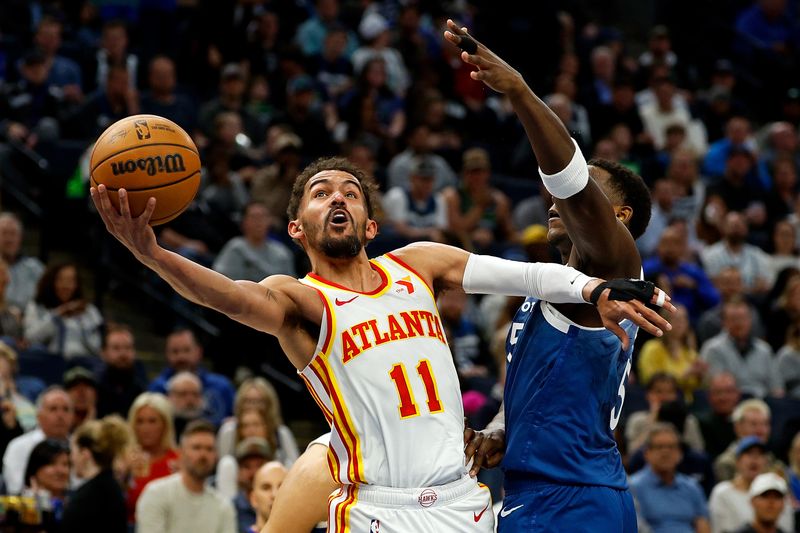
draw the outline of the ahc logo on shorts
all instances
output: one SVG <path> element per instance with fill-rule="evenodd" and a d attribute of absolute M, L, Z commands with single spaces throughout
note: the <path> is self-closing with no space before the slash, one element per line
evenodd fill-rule
<path fill-rule="evenodd" d="M 418 503 L 423 507 L 429 507 L 433 505 L 437 501 L 438 497 L 435 491 L 431 489 L 426 489 L 421 492 L 418 498 Z"/>

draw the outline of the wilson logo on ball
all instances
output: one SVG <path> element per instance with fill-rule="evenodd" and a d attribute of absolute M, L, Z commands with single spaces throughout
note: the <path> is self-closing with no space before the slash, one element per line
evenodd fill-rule
<path fill-rule="evenodd" d="M 176 153 L 171 155 L 132 159 L 111 163 L 111 169 L 114 176 L 122 175 L 140 170 L 145 171 L 149 176 L 153 176 L 157 173 L 166 173 L 185 172 L 185 168 L 183 159 L 181 155 Z"/>

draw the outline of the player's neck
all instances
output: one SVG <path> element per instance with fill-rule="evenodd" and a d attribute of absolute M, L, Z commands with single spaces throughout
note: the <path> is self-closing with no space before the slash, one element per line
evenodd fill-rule
<path fill-rule="evenodd" d="M 327 280 L 355 291 L 364 292 L 370 292 L 376 289 L 381 283 L 381 277 L 372 267 L 363 248 L 357 257 L 345 259 L 333 259 L 323 256 L 312 258 L 312 272 L 317 275 Z"/>

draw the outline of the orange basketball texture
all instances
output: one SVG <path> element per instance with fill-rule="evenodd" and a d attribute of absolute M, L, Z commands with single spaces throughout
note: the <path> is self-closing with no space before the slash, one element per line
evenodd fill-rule
<path fill-rule="evenodd" d="M 136 115 L 120 120 L 107 128 L 96 141 L 90 159 L 91 186 L 103 184 L 108 188 L 110 201 L 119 210 L 118 190 L 123 187 L 127 192 L 132 216 L 138 216 L 143 212 L 150 197 L 156 197 L 156 207 L 150 221 L 151 225 L 163 224 L 175 218 L 188 207 L 196 194 L 200 184 L 200 159 L 196 146 L 188 134 L 175 123 L 165 118 L 153 115 Z"/>

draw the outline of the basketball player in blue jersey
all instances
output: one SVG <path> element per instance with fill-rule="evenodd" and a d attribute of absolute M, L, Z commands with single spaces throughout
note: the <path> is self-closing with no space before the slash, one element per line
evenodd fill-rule
<path fill-rule="evenodd" d="M 613 434 L 620 417 L 637 327 L 628 320 L 605 329 L 592 306 L 551 304 L 528 297 L 515 316 L 507 340 L 508 362 L 503 412 L 470 446 L 469 454 L 477 449 L 475 465 L 495 466 L 502 455 L 496 449 L 505 439 L 505 455 L 501 461 L 505 474 L 505 501 L 499 519 L 499 532 L 637 532 L 635 510 Z M 461 60 L 478 68 L 470 75 L 495 91 L 506 94 L 524 126 L 536 156 L 543 181 L 555 200 L 550 210 L 548 241 L 560 251 L 563 262 L 591 275 L 606 278 L 641 278 L 641 259 L 633 242 L 648 225 L 651 210 L 649 191 L 640 177 L 618 164 L 601 160 L 587 162 L 562 123 L 528 86 L 517 71 L 449 20 L 445 37 L 463 50 Z"/>

